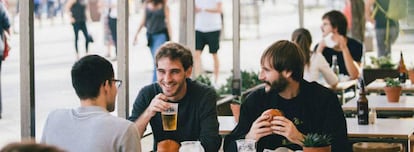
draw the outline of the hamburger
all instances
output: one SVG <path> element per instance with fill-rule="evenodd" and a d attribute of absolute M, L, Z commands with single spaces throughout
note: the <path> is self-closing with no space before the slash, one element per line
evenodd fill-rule
<path fill-rule="evenodd" d="M 273 117 L 278 116 L 284 116 L 282 111 L 281 111 L 277 109 L 269 109 L 265 111 L 262 113 L 262 116 L 266 115 L 270 116 L 269 117 L 267 121 L 269 121 L 269 122 L 273 120 Z"/>
<path fill-rule="evenodd" d="M 157 145 L 157 152 L 178 152 L 180 147 L 180 144 L 175 141 L 170 139 L 165 139 L 167 140 L 160 141 Z"/>

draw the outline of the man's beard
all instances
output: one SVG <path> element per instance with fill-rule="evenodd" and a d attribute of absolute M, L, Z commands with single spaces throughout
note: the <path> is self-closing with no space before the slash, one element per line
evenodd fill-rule
<path fill-rule="evenodd" d="M 283 91 L 287 88 L 288 83 L 287 79 L 282 76 L 279 77 L 279 78 L 271 83 L 267 81 L 263 82 L 265 83 L 269 85 L 270 85 L 270 89 L 269 92 L 273 91 L 277 91 L 275 92 L 279 93 Z"/>

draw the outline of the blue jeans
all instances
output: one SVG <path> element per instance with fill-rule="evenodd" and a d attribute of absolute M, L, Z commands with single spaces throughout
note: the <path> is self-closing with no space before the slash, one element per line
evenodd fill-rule
<path fill-rule="evenodd" d="M 154 60 L 154 65 L 153 76 L 153 80 L 151 81 L 156 82 L 157 80 L 156 72 L 155 59 L 156 51 L 157 51 L 159 47 L 167 41 L 167 35 L 164 33 L 159 33 L 155 34 L 146 34 L 149 36 L 146 38 L 150 39 L 147 41 L 151 41 L 150 48 L 152 56 Z"/>
<path fill-rule="evenodd" d="M 376 29 L 376 35 L 378 51 L 378 57 L 385 56 L 390 56 L 391 52 L 391 45 L 395 42 L 398 37 L 399 33 L 399 27 L 397 26 L 390 26 L 389 29 L 389 37 L 387 43 L 386 40 L 386 30 L 387 29 L 383 28 Z"/>

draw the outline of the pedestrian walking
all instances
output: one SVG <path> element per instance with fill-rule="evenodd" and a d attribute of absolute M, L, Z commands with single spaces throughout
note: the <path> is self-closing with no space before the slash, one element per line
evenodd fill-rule
<path fill-rule="evenodd" d="M 172 33 L 170 21 L 170 16 L 169 9 L 164 0 L 148 0 L 144 2 L 144 8 L 142 20 L 138 27 L 138 29 L 135 35 L 133 44 L 136 45 L 138 42 L 138 35 L 145 24 L 147 30 L 146 34 L 149 48 L 150 48 L 153 59 L 155 58 L 155 54 L 159 47 L 171 38 Z M 157 82 L 156 71 L 156 67 L 154 64 L 153 77 L 152 82 Z"/>
<path fill-rule="evenodd" d="M 71 21 L 73 28 L 75 36 L 75 44 L 76 56 L 78 60 L 79 58 L 79 51 L 78 47 L 79 31 L 83 31 L 82 32 L 85 38 L 85 50 L 87 55 L 88 53 L 89 42 L 93 42 L 93 38 L 88 34 L 88 32 L 86 24 L 87 18 L 86 14 L 87 8 L 86 1 L 84 0 L 73 0 L 67 4 L 70 11 L 71 17 Z"/>
<path fill-rule="evenodd" d="M 196 41 L 195 64 L 194 63 L 195 69 L 195 76 L 201 74 L 201 54 L 203 50 L 205 45 L 208 45 L 210 54 L 212 54 L 213 59 L 214 63 L 214 69 L 213 71 L 214 77 L 213 83 L 216 84 L 218 79 L 219 71 L 219 59 L 217 55 L 217 52 L 219 48 L 219 42 L 220 34 L 222 27 L 222 21 L 221 17 L 222 11 L 222 4 L 221 0 L 195 0 L 195 13 L 196 11 L 195 19 Z"/>

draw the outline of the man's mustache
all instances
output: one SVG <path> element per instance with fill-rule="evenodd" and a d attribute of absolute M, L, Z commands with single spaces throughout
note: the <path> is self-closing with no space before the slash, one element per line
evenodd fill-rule
<path fill-rule="evenodd" d="M 262 83 L 264 83 L 268 85 L 271 85 L 271 83 L 267 81 L 262 81 Z"/>

